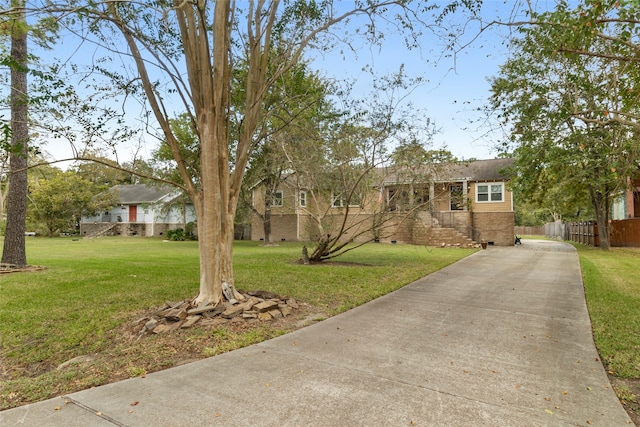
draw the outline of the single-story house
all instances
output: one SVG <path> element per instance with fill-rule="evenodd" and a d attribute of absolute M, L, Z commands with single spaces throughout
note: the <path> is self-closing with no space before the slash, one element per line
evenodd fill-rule
<path fill-rule="evenodd" d="M 435 165 L 423 168 L 419 171 L 410 171 L 400 168 L 387 168 L 376 170 L 375 184 L 371 186 L 369 194 L 358 197 L 358 201 L 349 206 L 350 223 L 358 221 L 364 224 L 368 215 L 375 222 L 375 216 L 382 213 L 396 219 L 386 223 L 385 231 L 378 240 L 384 242 L 437 246 L 447 245 L 466 246 L 486 241 L 489 245 L 513 246 L 515 238 L 514 228 L 515 222 L 512 193 L 508 186 L 509 178 L 505 171 L 513 164 L 513 159 L 504 158 Z M 311 241 L 318 228 L 313 224 L 317 219 L 318 204 L 311 201 L 312 189 L 298 188 L 295 179 L 288 177 L 281 185 L 271 206 L 271 233 L 274 241 Z M 259 213 L 252 217 L 251 240 L 265 240 L 261 215 L 264 211 L 265 190 L 263 186 L 257 185 L 252 189 L 253 208 Z M 343 217 L 345 206 L 341 199 L 331 196 L 331 205 L 324 203 L 329 216 Z M 355 241 L 376 239 L 373 229 L 369 234 L 353 233 Z"/>
<path fill-rule="evenodd" d="M 155 186 L 144 184 L 134 184 L 132 185 L 116 185 L 109 190 L 117 195 L 117 204 L 109 210 L 95 216 L 83 217 L 80 224 L 80 235 L 86 237 L 105 235 L 142 236 L 162 236 L 169 230 L 185 227 L 188 223 L 197 221 L 194 206 L 182 194 L 178 189 L 168 186 Z"/>

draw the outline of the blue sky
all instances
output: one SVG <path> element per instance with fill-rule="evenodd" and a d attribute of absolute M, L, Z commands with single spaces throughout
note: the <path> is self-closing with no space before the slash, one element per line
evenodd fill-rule
<path fill-rule="evenodd" d="M 439 131 L 434 137 L 433 144 L 435 148 L 447 147 L 457 158 L 493 158 L 497 154 L 491 147 L 503 136 L 496 132 L 491 132 L 480 109 L 487 105 L 490 94 L 490 84 L 487 79 L 497 74 L 499 67 L 508 57 L 508 48 L 503 42 L 511 29 L 504 27 L 497 27 L 483 34 L 454 56 L 446 54 L 442 40 L 429 34 L 420 39 L 420 49 L 408 51 L 400 37 L 388 34 L 381 51 L 369 48 L 363 43 L 358 46 L 356 58 L 348 52 L 343 55 L 337 52 L 319 57 L 312 63 L 325 77 L 339 79 L 358 79 L 357 89 L 362 95 L 369 94 L 371 83 L 361 69 L 364 64 L 371 64 L 378 74 L 396 72 L 402 63 L 408 76 L 422 76 L 427 80 L 411 94 L 410 101 L 434 122 Z M 484 21 L 498 20 L 507 21 L 516 7 L 522 8 L 523 0 L 484 0 L 481 15 Z M 479 24 L 468 21 L 455 14 L 449 22 L 450 28 L 466 25 L 466 31 L 460 42 L 465 43 L 478 35 Z M 129 147 L 123 147 L 119 152 L 120 160 L 125 160 L 135 152 L 135 142 Z M 65 157 L 65 147 L 50 146 L 47 150 L 57 158 Z M 532 0 L 540 10 L 553 7 L 554 0 Z M 158 142 L 148 137 L 148 144 L 138 155 L 149 154 Z M 348 8 L 352 1 L 344 1 L 338 4 Z M 357 21 L 351 24 L 350 32 L 355 32 Z M 445 0 L 435 0 L 436 3 L 445 4 Z"/>
<path fill-rule="evenodd" d="M 433 140 L 434 148 L 446 147 L 457 157 L 463 159 L 476 158 L 481 159 L 494 158 L 497 154 L 493 147 L 503 136 L 496 128 L 495 124 L 487 123 L 481 110 L 488 104 L 491 84 L 487 79 L 498 74 L 500 65 L 506 61 L 509 55 L 508 47 L 504 42 L 512 29 L 498 26 L 484 32 L 478 38 L 480 23 L 469 21 L 457 15 L 448 22 L 452 26 L 466 26 L 459 43 L 473 42 L 455 54 L 445 51 L 442 40 L 426 34 L 420 41 L 420 49 L 407 51 L 400 36 L 388 36 L 382 51 L 363 48 L 356 57 L 349 55 L 345 61 L 340 55 L 325 55 L 312 62 L 326 77 L 339 79 L 343 76 L 356 77 L 360 83 L 357 88 L 364 94 L 368 93 L 370 83 L 367 76 L 360 71 L 364 63 L 371 63 L 378 74 L 397 71 L 400 64 L 404 64 L 407 74 L 424 77 L 426 82 L 415 90 L 410 97 L 412 104 L 424 111 L 435 124 L 438 131 Z M 480 15 L 485 22 L 496 20 L 507 21 L 517 6 L 522 7 L 520 0 L 485 0 Z M 553 0 L 542 0 L 535 2 L 538 8 L 553 8 Z"/>

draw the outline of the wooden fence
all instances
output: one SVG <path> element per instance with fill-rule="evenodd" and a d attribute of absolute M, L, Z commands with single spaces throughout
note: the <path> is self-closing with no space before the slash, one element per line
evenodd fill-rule
<path fill-rule="evenodd" d="M 545 234 L 545 230 L 544 226 L 515 226 L 514 231 L 517 236 L 529 235 L 529 236 L 533 235 L 542 236 Z"/>
<path fill-rule="evenodd" d="M 610 238 L 610 245 L 613 247 L 640 247 L 640 218 L 630 218 L 632 219 L 618 220 L 611 221 Z"/>
<path fill-rule="evenodd" d="M 592 221 L 582 222 L 565 223 L 565 235 L 563 239 L 583 244 L 594 246 L 599 246 L 598 224 Z"/>
<path fill-rule="evenodd" d="M 623 220 L 615 220 L 610 222 L 610 247 L 640 247 L 640 218 L 632 218 Z M 561 237 L 565 240 L 571 241 L 593 246 L 599 246 L 599 235 L 597 223 L 590 221 L 588 222 L 583 222 L 567 223 L 563 224 L 564 228 L 564 236 L 550 236 L 553 237 Z"/>

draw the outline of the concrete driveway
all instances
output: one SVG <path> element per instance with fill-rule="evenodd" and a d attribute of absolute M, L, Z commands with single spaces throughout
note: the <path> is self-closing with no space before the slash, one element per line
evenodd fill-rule
<path fill-rule="evenodd" d="M 348 312 L 278 338 L 240 350 L 145 376 L 6 411 L 0 413 L 0 425 L 55 426 L 460 426 L 623 426 L 633 425 L 614 394 L 594 346 L 585 301 L 577 254 L 572 246 L 558 242 L 525 240 L 519 247 L 491 247 L 383 297 Z"/>

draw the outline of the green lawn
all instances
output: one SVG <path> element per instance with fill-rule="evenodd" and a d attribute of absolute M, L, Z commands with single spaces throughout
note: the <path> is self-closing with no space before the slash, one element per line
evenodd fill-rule
<path fill-rule="evenodd" d="M 267 326 L 238 333 L 222 329 L 215 331 L 196 328 L 166 337 L 152 336 L 139 341 L 119 336 L 122 326 L 133 319 L 143 310 L 195 296 L 198 290 L 198 255 L 196 242 L 166 242 L 156 239 L 134 238 L 106 238 L 85 240 L 29 238 L 27 248 L 29 263 L 48 267 L 43 272 L 0 274 L 0 410 L 155 370 L 167 368 L 180 361 L 180 353 L 188 352 L 197 357 L 206 357 L 288 332 Z M 338 258 L 339 264 L 304 266 L 296 262 L 300 255 L 301 244 L 288 243 L 273 247 L 264 247 L 255 242 L 237 242 L 234 248 L 236 286 L 242 290 L 266 290 L 310 304 L 328 315 L 334 315 L 396 289 L 472 253 L 466 249 L 438 249 L 407 245 L 370 244 Z M 609 371 L 620 378 L 640 379 L 640 250 L 615 248 L 608 252 L 577 245 L 596 345 Z M 79 355 L 98 355 L 95 364 L 57 371 L 59 364 Z"/>
<path fill-rule="evenodd" d="M 608 252 L 596 248 L 575 244 L 579 254 L 588 308 L 592 323 L 595 344 L 608 371 L 614 388 L 623 405 L 636 424 L 640 426 L 640 268 L 640 248 L 613 248 Z"/>
<path fill-rule="evenodd" d="M 196 242 L 164 242 L 158 239 L 135 238 L 65 239 L 29 238 L 27 244 L 29 264 L 47 266 L 42 272 L 0 274 L 0 410 L 6 408 L 100 384 L 113 380 L 171 366 L 179 361 L 177 353 L 188 351 L 199 357 L 208 356 L 266 339 L 287 332 L 265 328 L 244 333 L 214 332 L 195 328 L 174 335 L 175 347 L 164 338 L 154 336 L 137 342 L 117 336 L 115 331 L 127 322 L 131 322 L 143 310 L 160 306 L 167 301 L 176 301 L 194 297 L 198 291 L 198 255 Z M 273 247 L 264 247 L 255 242 L 239 242 L 234 246 L 235 286 L 241 290 L 266 290 L 310 304 L 328 315 L 333 315 L 387 293 L 458 260 L 474 251 L 469 249 L 437 249 L 407 245 L 370 244 L 348 253 L 337 259 L 341 264 L 305 266 L 296 262 L 301 252 L 301 245 L 288 243 Z M 95 363 L 88 366 L 55 371 L 59 364 L 80 355 L 98 355 Z"/>
<path fill-rule="evenodd" d="M 576 245 L 579 252 L 588 307 L 592 322 L 595 343 L 610 373 L 623 378 L 640 378 L 640 248 L 612 248 L 609 252 L 580 245 Z"/>

